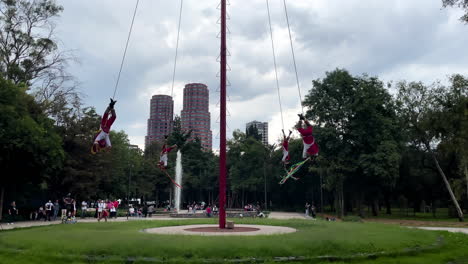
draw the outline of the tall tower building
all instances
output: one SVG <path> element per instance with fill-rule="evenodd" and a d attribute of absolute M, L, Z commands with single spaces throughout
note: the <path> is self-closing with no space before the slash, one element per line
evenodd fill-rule
<path fill-rule="evenodd" d="M 169 134 L 172 132 L 173 124 L 173 116 L 174 102 L 172 97 L 167 95 L 155 95 L 151 97 L 150 106 L 150 117 L 147 123 L 147 135 L 145 138 L 145 146 L 148 146 L 151 142 L 156 141 L 160 141 L 164 139 L 164 136 Z"/>
<path fill-rule="evenodd" d="M 211 150 L 212 146 L 212 132 L 210 129 L 209 97 L 209 92 L 208 87 L 204 84 L 196 83 L 185 84 L 183 99 L 183 108 L 181 112 L 181 125 L 183 130 L 193 130 L 192 134 L 192 138 L 197 137 L 199 138 L 204 149 Z"/>
<path fill-rule="evenodd" d="M 255 127 L 262 138 L 262 140 L 261 140 L 264 145 L 268 145 L 268 122 L 265 122 L 253 121 L 246 124 L 246 132 L 251 126 Z"/>

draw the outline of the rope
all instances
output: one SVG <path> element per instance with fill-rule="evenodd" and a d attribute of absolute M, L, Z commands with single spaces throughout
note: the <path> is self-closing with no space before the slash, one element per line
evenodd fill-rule
<path fill-rule="evenodd" d="M 286 3 L 286 0 L 283 0 L 285 13 L 286 18 L 287 22 L 289 35 L 290 41 L 291 50 L 293 59 L 295 72 L 296 76 L 296 81 L 299 95 L 302 113 L 304 113 L 304 109 L 302 99 L 299 81 L 297 68 L 296 64 L 295 55 L 294 51 L 292 38 L 291 33 L 289 20 Z"/>
<path fill-rule="evenodd" d="M 173 73 L 172 82 L 171 93 L 171 97 L 173 97 L 173 93 L 174 87 L 175 77 L 177 61 L 178 53 L 179 39 L 181 24 L 182 13 L 183 5 L 183 0 L 181 0 L 181 2 L 179 14 L 178 29 L 177 36 L 176 47 L 174 63 Z"/>
<path fill-rule="evenodd" d="M 128 35 L 124 52 L 121 63 L 120 68 L 118 75 L 117 81 L 116 82 L 112 99 L 116 98 L 115 97 L 119 82 L 121 74 L 125 59 L 128 46 L 135 18 L 139 2 L 139 0 L 137 0 L 136 3 L 130 28 Z"/>
<path fill-rule="evenodd" d="M 267 9 L 268 13 L 269 28 L 270 30 L 271 42 L 273 57 L 275 72 L 276 81 L 278 97 L 280 109 L 282 126 L 282 127 L 284 131 L 284 123 L 282 107 L 281 99 L 279 82 L 278 78 L 277 67 L 275 51 L 273 37 L 271 22 L 270 10 L 269 5 L 269 0 L 266 0 Z"/>

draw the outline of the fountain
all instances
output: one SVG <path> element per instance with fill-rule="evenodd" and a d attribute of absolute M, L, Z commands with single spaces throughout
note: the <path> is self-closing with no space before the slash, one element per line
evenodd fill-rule
<path fill-rule="evenodd" d="M 180 151 L 180 150 L 177 151 L 176 168 L 176 175 L 175 180 L 178 185 L 182 186 L 182 155 Z M 175 209 L 178 214 L 180 210 L 181 194 L 181 188 L 174 186 L 175 192 L 174 190 L 175 196 Z"/>

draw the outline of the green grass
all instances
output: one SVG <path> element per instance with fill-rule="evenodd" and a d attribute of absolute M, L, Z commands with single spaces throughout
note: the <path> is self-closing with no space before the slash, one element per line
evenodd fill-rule
<path fill-rule="evenodd" d="M 104 223 L 80 223 L 73 225 L 57 225 L 5 231 L 0 232 L 0 263 L 150 263 L 154 262 L 193 263 L 208 261 L 214 263 L 229 260 L 239 260 L 247 262 L 267 263 L 274 262 L 276 257 L 294 257 L 301 262 L 326 263 L 332 261 L 336 263 L 362 263 L 371 258 L 368 263 L 401 263 L 394 260 L 404 263 L 446 263 L 452 260 L 459 261 L 454 263 L 467 263 L 461 261 L 468 261 L 468 236 L 460 234 L 451 234 L 444 232 L 427 231 L 374 223 L 334 222 L 303 220 L 235 219 L 236 223 L 260 224 L 290 226 L 299 230 L 295 233 L 280 235 L 247 237 L 243 236 L 213 237 L 147 234 L 139 231 L 145 228 L 186 224 L 217 223 L 213 220 L 200 219 L 200 220 L 112 222 Z"/>

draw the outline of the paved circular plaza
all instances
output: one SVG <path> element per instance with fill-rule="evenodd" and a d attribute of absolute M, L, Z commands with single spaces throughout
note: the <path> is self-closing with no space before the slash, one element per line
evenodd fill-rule
<path fill-rule="evenodd" d="M 199 225 L 191 225 L 171 226 L 155 228 L 151 228 L 142 230 L 144 232 L 154 234 L 167 234 L 190 235 L 217 236 L 224 236 L 228 235 L 243 236 L 266 235 L 283 234 L 292 233 L 297 231 L 296 229 L 288 227 L 279 226 L 257 225 L 247 225 L 243 224 L 235 225 L 234 229 L 221 229 L 216 225 L 201 224 Z"/>

